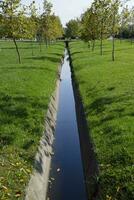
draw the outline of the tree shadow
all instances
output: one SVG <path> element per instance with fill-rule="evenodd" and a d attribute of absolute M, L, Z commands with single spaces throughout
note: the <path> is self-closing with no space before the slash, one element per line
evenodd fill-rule
<path fill-rule="evenodd" d="M 1 133 L 0 136 L 0 149 L 4 146 L 6 146 L 12 144 L 14 140 L 14 136 L 15 138 L 14 134 L 7 135 L 9 134 L 6 133 Z"/>
<path fill-rule="evenodd" d="M 100 93 L 100 90 L 97 90 L 97 87 L 100 82 L 97 82 L 93 87 L 87 90 L 86 95 L 87 93 L 87 98 L 94 99 L 90 105 L 86 106 L 85 105 L 86 115 L 90 115 L 92 112 L 92 114 L 97 116 L 101 116 L 100 119 L 101 117 L 99 124 L 96 122 L 95 121 L 94 126 L 96 125 L 100 125 L 104 122 L 112 120 L 116 118 L 127 116 L 133 116 L 134 114 L 134 112 L 125 112 L 124 102 L 128 102 L 130 98 L 131 100 L 132 98 L 132 96 L 130 95 L 124 94 L 116 96 L 112 96 L 109 94 L 108 96 L 104 96 L 96 97 L 95 99 L 96 94 Z M 116 89 L 115 86 L 111 86 L 111 87 L 106 88 L 106 93 L 110 92 L 110 93 L 114 91 Z M 111 107 L 110 111 L 108 111 L 108 107 L 109 108 Z M 114 104 L 114 106 L 112 109 L 112 104 Z M 104 117 L 103 114 L 103 113 L 105 113 Z M 102 117 L 101 115 L 102 113 Z"/>
<path fill-rule="evenodd" d="M 13 67 L 0 67 L 0 69 L 3 69 L 7 71 L 8 70 L 16 70 L 14 71 L 18 70 L 16 71 L 21 70 L 27 70 L 32 71 L 30 70 L 36 71 L 34 70 L 39 71 L 45 71 L 52 72 L 56 72 L 56 70 L 53 70 L 45 66 L 44 67 L 36 66 L 27 66 L 29 67 L 24 66 L 20 67 L 22 66 L 16 66 L 18 67 L 11 66 Z"/>
<path fill-rule="evenodd" d="M 22 144 L 22 148 L 27 149 L 31 147 L 30 146 L 34 145 L 34 141 L 32 139 L 33 135 L 36 138 L 40 136 L 41 134 L 41 124 L 37 122 L 42 118 L 41 114 L 43 110 L 47 110 L 48 105 L 47 104 L 48 100 L 43 97 L 27 96 L 22 96 L 20 95 L 16 96 L 12 96 L 8 94 L 4 93 L 0 93 L 0 144 L 2 148 L 3 146 L 13 144 L 16 138 L 15 136 L 19 137 L 19 133 L 21 139 L 22 135 L 26 136 L 27 133 L 32 134 L 31 136 L 29 135 L 31 138 L 26 138 Z"/>
<path fill-rule="evenodd" d="M 17 48 L 13 47 L 2 47 L 3 50 L 7 50 L 7 49 L 11 50 L 15 50 Z M 33 50 L 32 49 L 31 47 L 19 47 L 18 46 L 19 50 L 25 49 L 23 50 L 29 49 Z M 34 46 L 34 48 L 35 48 L 35 47 Z"/>
<path fill-rule="evenodd" d="M 42 60 L 43 61 L 44 60 L 54 62 L 58 63 L 56 62 L 60 62 L 61 59 L 56 57 L 46 56 L 41 56 L 37 57 L 29 57 L 25 59 L 36 60 Z"/>
<path fill-rule="evenodd" d="M 116 49 L 115 52 L 119 52 L 123 51 L 127 50 L 125 51 L 132 49 L 131 46 L 130 48 L 126 48 Z M 103 52 L 104 54 L 111 53 L 113 51 L 111 50 L 104 50 Z"/>
<path fill-rule="evenodd" d="M 72 53 L 71 52 L 71 56 L 75 56 L 73 55 L 84 53 L 86 51 L 76 51 Z"/>
<path fill-rule="evenodd" d="M 57 56 L 63 57 L 63 53 L 51 52 L 53 53 L 47 53 L 48 55 Z"/>

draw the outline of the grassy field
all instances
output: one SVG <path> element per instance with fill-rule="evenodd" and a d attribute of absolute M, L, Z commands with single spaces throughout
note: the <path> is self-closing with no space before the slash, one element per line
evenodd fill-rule
<path fill-rule="evenodd" d="M 100 171 L 100 175 L 98 179 L 100 186 L 100 200 L 132 200 L 134 196 L 134 145 L 134 46 L 127 41 L 122 41 L 122 43 L 116 41 L 116 62 L 111 62 L 111 49 L 112 45 L 110 41 L 105 41 L 103 45 L 103 56 L 100 55 L 100 49 L 98 41 L 94 52 L 90 51 L 87 44 L 81 41 L 80 41 L 70 43 L 70 47 L 74 71 L 82 98 L 90 132 L 95 147 L 95 151 L 98 159 Z"/>
<path fill-rule="evenodd" d="M 22 64 L 17 64 L 17 55 L 13 43 L 0 41 L 0 200 L 8 200 L 23 199 L 25 187 L 29 179 L 29 177 L 33 168 L 33 163 L 38 144 L 44 129 L 44 120 L 50 98 L 51 95 L 55 88 L 55 84 L 57 77 L 58 68 L 64 49 L 64 43 L 56 43 L 47 48 L 43 44 L 42 48 L 42 52 L 40 52 L 39 44 L 33 43 L 34 55 L 32 56 L 31 44 L 27 42 L 19 42 L 19 46 L 22 59 Z"/>

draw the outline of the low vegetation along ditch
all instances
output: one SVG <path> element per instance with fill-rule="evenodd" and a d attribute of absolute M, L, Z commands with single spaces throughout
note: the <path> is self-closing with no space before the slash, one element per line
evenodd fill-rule
<path fill-rule="evenodd" d="M 30 42 L 18 42 L 22 60 L 22 64 L 16 64 L 17 62 L 15 48 L 12 42 L 5 42 L 1 41 L 0 44 L 0 199 L 5 200 L 9 199 L 12 200 L 24 198 L 25 188 L 28 183 L 30 175 L 33 169 L 34 159 L 44 128 L 44 120 L 52 92 L 54 91 L 57 78 L 58 67 L 64 52 L 64 43 L 55 43 L 47 48 L 43 44 L 41 53 L 37 42 L 33 44 L 34 50 L 34 55 L 32 55 L 31 44 Z"/>
<path fill-rule="evenodd" d="M 91 137 L 94 145 L 94 149 L 99 165 L 99 174 L 96 178 L 99 186 L 99 199 L 104 200 L 132 200 L 134 196 L 134 187 L 133 183 L 134 175 L 134 169 L 133 165 L 134 157 L 133 151 L 134 131 L 134 90 L 134 69 L 133 71 L 134 63 L 133 55 L 134 53 L 134 49 L 130 42 L 126 40 L 122 41 L 116 40 L 116 62 L 111 61 L 111 46 L 112 41 L 105 41 L 103 45 L 103 56 L 100 55 L 100 46 L 99 42 L 96 42 L 95 50 L 91 51 L 88 44 L 81 41 L 70 42 L 69 44 L 71 55 L 74 73 L 82 99 L 88 125 L 90 137 Z"/>
<path fill-rule="evenodd" d="M 125 40 L 122 41 L 116 40 L 116 58 L 115 62 L 111 62 L 111 41 L 105 40 L 103 43 L 103 56 L 100 55 L 100 43 L 96 41 L 95 50 L 91 51 L 88 43 L 80 41 L 69 42 L 69 46 L 74 76 L 77 83 L 82 100 L 87 121 L 89 134 L 92 139 L 95 153 L 99 166 L 99 174 L 95 179 L 99 187 L 99 195 L 98 199 L 105 200 L 129 200 L 133 199 L 134 193 L 133 177 L 134 173 L 133 163 L 134 159 L 133 153 L 134 129 L 133 123 L 134 119 L 134 87 L 133 70 L 134 62 L 133 58 L 134 50 L 129 41 Z M 24 200 L 25 190 L 34 167 L 34 160 L 38 145 L 44 129 L 44 120 L 51 95 L 55 88 L 55 84 L 57 79 L 58 67 L 64 52 L 64 42 L 54 43 L 47 47 L 43 44 L 41 53 L 38 42 L 32 42 L 34 52 L 31 51 L 31 42 L 18 42 L 22 60 L 22 64 L 17 64 L 15 48 L 12 42 L 8 41 L 1 41 L 0 44 L 0 134 L 0 200 L 8 199 L 12 200 L 17 199 Z"/>

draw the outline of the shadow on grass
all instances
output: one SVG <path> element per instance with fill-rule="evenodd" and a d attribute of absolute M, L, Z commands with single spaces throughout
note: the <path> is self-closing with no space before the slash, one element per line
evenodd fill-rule
<path fill-rule="evenodd" d="M 54 62 L 58 63 L 56 62 L 60 62 L 61 59 L 56 57 L 44 56 L 41 56 L 37 57 L 30 57 L 25 59 L 36 60 L 42 60 L 43 61 L 44 60 Z"/>
<path fill-rule="evenodd" d="M 47 110 L 47 103 L 45 103 L 49 100 L 45 100 L 43 97 L 37 98 L 39 97 L 12 96 L 4 93 L 0 93 L 0 146 L 3 147 L 6 145 L 13 144 L 16 139 L 16 135 L 19 139 L 19 133 L 21 139 L 24 135 L 24 139 L 25 137 L 24 143 L 22 142 L 17 145 L 22 145 L 22 148 L 27 149 L 35 143 L 33 142 L 32 137 L 38 138 L 41 134 L 42 128 L 41 121 L 43 121 L 43 117 L 41 114 L 43 110 Z M 27 139 L 26 136 L 28 132 L 29 137 Z"/>
<path fill-rule="evenodd" d="M 53 53 L 46 53 L 49 55 L 54 56 L 58 56 L 63 57 L 63 53 L 51 52 Z"/>
<path fill-rule="evenodd" d="M 20 67 L 22 66 L 13 67 L 15 66 L 11 67 L 0 67 L 0 69 L 8 71 L 6 70 L 16 70 L 14 71 L 19 70 L 27 70 L 32 71 L 30 70 L 36 71 L 34 70 L 39 71 L 43 71 L 46 72 L 44 71 L 52 72 L 56 73 L 56 69 L 51 69 L 45 66 L 44 67 L 36 66 L 26 66 L 28 67 L 24 66 Z"/>
<path fill-rule="evenodd" d="M 3 50 L 8 50 L 6 49 L 12 50 L 16 50 L 16 48 L 14 47 L 2 47 Z M 30 47 L 19 47 L 19 50 L 25 49 L 24 50 L 28 49 L 32 50 L 32 48 Z M 34 46 L 34 50 L 36 48 L 38 48 Z"/>
<path fill-rule="evenodd" d="M 132 117 L 134 113 L 129 111 L 130 112 L 126 112 L 125 113 L 126 109 L 123 102 L 127 102 L 129 99 L 130 98 L 126 95 L 122 95 L 118 96 L 107 97 L 109 96 L 102 97 L 99 97 L 94 100 L 88 107 L 87 105 L 85 109 L 86 111 L 86 115 L 89 116 L 91 115 L 96 116 L 96 119 L 94 120 L 92 120 L 92 127 L 101 126 L 107 122 L 112 121 L 110 120 L 118 119 L 122 117 L 128 116 Z M 108 127 L 103 129 L 104 133 L 114 133 L 118 135 L 120 131 L 119 132 L 114 129 Z M 95 90 L 92 91 L 86 95 L 91 98 L 91 97 L 94 98 L 94 97 L 97 93 L 97 91 L 93 91 Z M 108 89 L 108 91 L 111 91 L 115 89 L 115 87 L 106 88 Z M 99 121 L 97 119 L 98 117 Z M 95 87 L 93 88 L 95 89 Z"/>
<path fill-rule="evenodd" d="M 56 109 L 54 103 L 52 103 L 51 107 L 49 110 L 50 117 L 46 117 L 46 125 L 48 126 L 48 130 L 51 129 L 50 134 L 49 132 L 45 132 L 42 139 L 38 154 L 38 159 L 35 159 L 35 155 L 39 144 L 39 140 L 41 139 L 44 128 L 44 116 L 43 111 L 46 111 L 48 108 L 48 101 L 42 97 L 38 98 L 39 97 L 23 96 L 19 95 L 17 96 L 13 96 L 4 93 L 0 93 L 0 150 L 6 146 L 11 145 L 15 145 L 20 151 L 20 157 L 24 160 L 31 164 L 38 172 L 42 174 L 44 169 L 43 168 L 43 160 L 44 154 L 47 158 L 51 156 L 50 148 L 52 145 L 52 136 L 54 133 L 55 129 L 54 127 L 56 122 L 54 120 L 54 113 L 53 113 Z M 55 101 L 55 97 L 52 97 L 53 101 Z"/>
<path fill-rule="evenodd" d="M 132 51 L 132 46 L 131 48 L 127 48 L 117 49 L 119 48 L 115 49 L 115 52 L 121 52 L 122 50 L 122 52 L 126 50 L 126 51 L 131 49 Z M 108 53 L 111 53 L 113 51 L 111 50 L 105 50 L 103 51 L 104 55 Z"/>

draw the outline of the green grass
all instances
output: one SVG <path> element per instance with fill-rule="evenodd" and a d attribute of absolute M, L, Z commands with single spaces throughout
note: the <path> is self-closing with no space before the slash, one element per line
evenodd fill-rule
<path fill-rule="evenodd" d="M 40 52 L 38 43 L 34 43 L 34 56 L 32 56 L 31 44 L 27 42 L 18 42 L 22 59 L 22 64 L 17 64 L 18 60 L 14 46 L 12 42 L 6 42 L 0 41 L 0 200 L 8 200 L 23 199 L 26 186 L 33 168 L 33 164 L 38 145 L 44 129 L 44 120 L 50 98 L 55 88 L 55 84 L 57 77 L 58 68 L 64 49 L 64 43 L 56 43 L 47 48 L 43 44 L 42 48 L 42 52 Z"/>
<path fill-rule="evenodd" d="M 127 41 L 122 41 L 122 43 L 116 41 L 116 62 L 111 62 L 111 47 L 112 45 L 110 41 L 104 41 L 103 56 L 100 55 L 100 51 L 99 42 L 97 42 L 95 52 L 90 51 L 87 44 L 81 41 L 80 41 L 70 43 L 70 47 L 74 71 L 82 98 L 91 136 L 95 147 L 95 151 L 99 163 L 100 175 L 98 178 L 100 185 L 100 200 L 132 200 L 134 196 L 134 157 L 134 85 L 134 46 Z"/>

